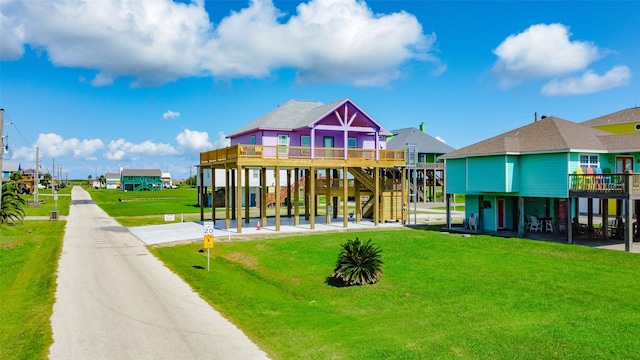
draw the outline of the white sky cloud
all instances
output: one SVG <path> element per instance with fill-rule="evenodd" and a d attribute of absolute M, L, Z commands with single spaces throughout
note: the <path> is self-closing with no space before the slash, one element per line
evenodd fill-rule
<path fill-rule="evenodd" d="M 169 144 L 161 143 L 155 143 L 148 140 L 138 144 L 136 144 L 129 142 L 121 138 L 117 140 L 110 141 L 107 147 L 108 151 L 104 156 L 109 160 L 134 160 L 143 157 L 158 157 L 179 154 L 179 151 Z"/>
<path fill-rule="evenodd" d="M 616 66 L 601 76 L 590 70 L 586 72 L 580 77 L 573 77 L 560 80 L 553 80 L 546 84 L 542 89 L 542 93 L 546 95 L 569 95 L 586 94 L 598 92 L 618 87 L 627 85 L 632 76 L 630 69 L 625 66 Z"/>
<path fill-rule="evenodd" d="M 13 157 L 30 161 L 35 161 L 36 157 L 36 146 L 39 151 L 39 156 L 41 160 L 47 158 L 49 159 L 54 158 L 71 157 L 77 159 L 95 160 L 97 152 L 105 147 L 104 143 L 99 139 L 85 139 L 81 140 L 76 138 L 65 139 L 60 135 L 52 133 L 39 134 L 37 139 L 34 145 L 30 147 L 23 146 L 18 148 L 13 151 Z"/>
<path fill-rule="evenodd" d="M 163 113 L 163 118 L 166 119 L 174 119 L 181 116 L 180 112 L 176 112 L 171 110 L 167 110 L 167 111 Z"/>
<path fill-rule="evenodd" d="M 507 37 L 493 52 L 498 58 L 493 67 L 493 74 L 500 78 L 500 86 L 507 87 L 517 85 L 526 80 L 555 77 L 586 69 L 589 64 L 601 57 L 601 53 L 597 46 L 590 42 L 578 41 L 570 41 L 571 34 L 566 26 L 559 24 L 540 24 L 531 26 L 524 32 Z"/>
<path fill-rule="evenodd" d="M 436 35 L 425 35 L 421 26 L 414 15 L 404 12 L 388 14 L 374 14 L 362 0 L 313 0 L 299 5 L 296 12 L 286 19 L 270 0 L 252 0 L 246 8 L 230 14 L 216 26 L 211 23 L 202 1 L 186 4 L 168 0 L 51 1 L 4 0 L 0 5 L 3 39 L 0 48 L 2 58 L 20 58 L 24 43 L 46 51 L 52 63 L 58 66 L 94 69 L 98 71 L 91 83 L 95 86 L 111 85 L 119 77 L 134 77 L 133 86 L 157 85 L 190 76 L 247 77 L 265 77 L 278 68 L 297 68 L 299 82 L 336 82 L 367 86 L 383 86 L 400 76 L 402 64 L 414 59 L 434 62 L 443 69 L 438 59 L 429 54 Z"/>
<path fill-rule="evenodd" d="M 202 132 L 186 129 L 176 137 L 176 140 L 181 149 L 189 151 L 203 151 L 210 150 L 214 148 L 213 144 L 209 140 L 209 136 L 207 132 Z"/>

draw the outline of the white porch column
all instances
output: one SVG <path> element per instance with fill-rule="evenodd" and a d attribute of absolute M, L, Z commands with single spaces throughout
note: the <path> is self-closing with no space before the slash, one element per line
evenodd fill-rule
<path fill-rule="evenodd" d="M 314 153 L 315 155 L 315 128 L 313 128 L 311 129 L 310 138 L 311 154 L 311 159 L 313 159 L 315 158 Z"/>

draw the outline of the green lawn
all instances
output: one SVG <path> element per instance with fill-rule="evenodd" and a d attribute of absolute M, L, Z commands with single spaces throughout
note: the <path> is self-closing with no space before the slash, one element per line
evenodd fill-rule
<path fill-rule="evenodd" d="M 52 342 L 52 334 L 50 322 L 54 300 L 57 265 L 61 249 L 65 221 L 25 221 L 23 225 L 9 226 L 0 225 L 0 359 L 44 359 Z"/>
<path fill-rule="evenodd" d="M 212 251 L 211 272 L 206 272 L 206 253 L 200 253 L 201 244 L 152 248 L 153 252 L 215 307 L 234 322 L 275 359 L 558 359 L 637 359 L 640 346 L 640 314 L 638 307 L 640 257 L 636 254 L 525 240 L 475 236 L 467 238 L 430 231 L 404 229 L 388 231 L 319 234 L 216 244 Z M 331 286 L 328 281 L 342 243 L 357 236 L 362 240 L 370 239 L 382 249 L 385 273 L 380 283 L 372 286 L 345 288 Z"/>
<path fill-rule="evenodd" d="M 68 215 L 71 198 L 70 193 L 72 188 L 68 187 L 57 191 L 57 202 L 55 199 L 55 195 L 49 190 L 39 190 L 38 201 L 38 206 L 36 207 L 28 205 L 24 207 L 26 216 L 49 216 L 51 210 L 58 210 L 59 215 Z M 29 203 L 34 203 L 34 194 L 21 196 Z"/>
<path fill-rule="evenodd" d="M 97 189 L 86 187 L 94 201 L 99 204 L 102 209 L 114 218 L 150 215 L 199 213 L 200 209 L 197 203 L 197 189 L 186 187 L 182 187 L 178 189 L 166 189 L 159 191 L 147 191 L 125 192 L 119 190 L 103 189 Z"/>

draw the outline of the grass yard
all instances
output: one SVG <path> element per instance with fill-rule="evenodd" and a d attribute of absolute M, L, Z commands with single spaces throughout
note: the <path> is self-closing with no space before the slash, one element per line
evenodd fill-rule
<path fill-rule="evenodd" d="M 58 210 L 59 214 L 66 216 L 68 215 L 71 201 L 71 188 L 69 187 L 57 191 L 58 199 L 56 203 L 54 194 L 52 194 L 51 190 L 39 190 L 39 194 L 38 197 L 39 203 L 38 207 L 33 207 L 28 205 L 24 207 L 25 212 L 25 216 L 49 216 L 51 210 Z M 33 194 L 21 196 L 28 202 L 33 202 L 34 198 Z"/>
<path fill-rule="evenodd" d="M 44 359 L 53 340 L 50 322 L 55 293 L 57 264 L 61 250 L 65 221 L 25 221 L 23 225 L 9 226 L 0 226 L 0 359 Z"/>
<path fill-rule="evenodd" d="M 132 217 L 144 215 L 151 215 L 200 213 L 200 209 L 197 203 L 197 198 L 198 194 L 196 189 L 184 187 L 177 189 L 166 189 L 159 191 L 124 192 L 119 190 L 97 189 L 86 187 L 85 188 L 90 194 L 92 198 L 103 210 L 116 219 L 120 217 Z M 132 199 L 149 199 L 134 201 Z M 124 202 L 120 201 L 121 199 L 128 200 Z"/>
<path fill-rule="evenodd" d="M 399 230 L 366 232 L 340 232 L 215 244 L 212 250 L 211 272 L 207 272 L 206 252 L 200 253 L 201 244 L 151 248 L 152 252 L 183 278 L 212 305 L 235 323 L 274 359 L 623 359 L 637 358 L 640 345 L 640 313 L 638 309 L 640 257 L 636 254 L 525 240 L 475 236 L 468 238 L 431 231 L 403 229 Z M 362 240 L 372 239 L 382 250 L 384 276 L 379 284 L 362 287 L 334 287 L 329 280 L 342 243 L 357 236 Z"/>

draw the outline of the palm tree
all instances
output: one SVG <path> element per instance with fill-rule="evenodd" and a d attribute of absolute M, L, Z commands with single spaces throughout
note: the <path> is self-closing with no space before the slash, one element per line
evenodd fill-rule
<path fill-rule="evenodd" d="M 373 284 L 379 281 L 383 273 L 382 269 L 381 250 L 372 244 L 370 239 L 362 243 L 356 236 L 356 240 L 349 240 L 341 247 L 343 248 L 339 256 L 332 276 L 347 286 Z"/>
<path fill-rule="evenodd" d="M 2 184 L 2 201 L 0 205 L 0 223 L 15 223 L 16 221 L 21 223 L 25 215 L 24 206 L 27 202 L 18 194 L 19 184 L 13 180 Z"/>
<path fill-rule="evenodd" d="M 100 183 L 101 187 L 105 185 L 106 183 L 106 177 L 104 175 L 100 175 L 99 179 L 98 179 Z"/>

